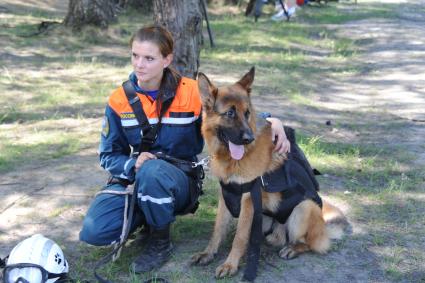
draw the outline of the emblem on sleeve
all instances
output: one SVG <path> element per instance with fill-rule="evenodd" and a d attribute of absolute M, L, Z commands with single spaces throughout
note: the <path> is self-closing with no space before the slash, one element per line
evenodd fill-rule
<path fill-rule="evenodd" d="M 109 133 L 109 122 L 108 117 L 105 116 L 103 119 L 102 124 L 102 133 L 103 137 L 107 138 Z"/>

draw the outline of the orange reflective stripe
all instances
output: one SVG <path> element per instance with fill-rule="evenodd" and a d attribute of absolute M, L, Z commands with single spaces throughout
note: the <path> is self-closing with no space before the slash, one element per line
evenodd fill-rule
<path fill-rule="evenodd" d="M 201 112 L 201 101 L 197 81 L 184 77 L 183 77 L 179 86 L 177 89 L 177 93 L 172 104 L 167 112 L 163 117 L 170 117 L 170 112 L 193 112 L 195 116 L 199 116 Z"/>
<path fill-rule="evenodd" d="M 131 107 L 128 102 L 123 89 L 122 87 L 121 87 L 117 89 L 113 91 L 113 92 L 109 98 L 108 103 L 109 105 L 116 113 L 119 117 L 122 113 L 126 113 L 133 112 Z"/>
<path fill-rule="evenodd" d="M 197 83 L 195 80 L 183 77 L 177 90 L 174 100 L 164 117 L 170 118 L 170 112 L 193 112 L 195 117 L 200 116 L 201 110 L 201 101 Z M 109 99 L 109 106 L 123 119 L 129 119 L 133 111 L 128 101 L 123 88 L 121 87 L 113 92 Z M 156 110 L 156 101 L 152 102 L 147 96 L 141 94 L 137 94 L 142 103 L 144 112 L 149 119 L 154 119 L 158 117 Z"/>
<path fill-rule="evenodd" d="M 121 86 L 113 92 L 109 99 L 109 105 L 120 117 L 122 113 L 134 113 L 131 107 L 125 94 L 124 90 Z M 156 111 L 156 102 L 152 102 L 147 96 L 141 94 L 137 94 L 143 106 L 143 109 L 148 118 L 157 118 Z"/>

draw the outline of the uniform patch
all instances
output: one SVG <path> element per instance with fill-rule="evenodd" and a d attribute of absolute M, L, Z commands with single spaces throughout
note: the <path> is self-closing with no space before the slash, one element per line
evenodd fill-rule
<path fill-rule="evenodd" d="M 132 119 L 136 118 L 135 114 L 131 112 L 132 113 L 128 113 L 129 112 L 125 113 L 121 113 L 120 116 L 121 119 Z"/>
<path fill-rule="evenodd" d="M 107 138 L 109 134 L 109 130 L 110 130 L 108 117 L 105 116 L 103 119 L 102 124 L 102 133 L 101 131 L 103 137 Z"/>

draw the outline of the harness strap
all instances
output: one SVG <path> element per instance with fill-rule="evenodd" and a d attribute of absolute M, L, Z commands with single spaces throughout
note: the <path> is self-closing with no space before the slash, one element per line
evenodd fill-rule
<path fill-rule="evenodd" d="M 125 92 L 126 96 L 139 124 L 141 127 L 141 133 L 142 139 L 139 148 L 138 153 L 148 151 L 151 147 L 155 141 L 160 128 L 162 124 L 161 123 L 162 118 L 171 105 L 174 98 L 174 96 L 162 102 L 161 107 L 158 123 L 155 125 L 151 125 L 143 109 L 142 104 L 134 88 L 133 84 L 130 80 L 126 80 L 122 85 Z"/>
<path fill-rule="evenodd" d="M 289 159 L 293 159 L 301 165 L 303 169 L 307 172 L 308 176 L 313 184 L 316 191 L 319 191 L 320 189 L 319 183 L 315 177 L 317 175 L 321 175 L 321 174 L 317 169 L 313 169 L 301 148 L 298 145 L 296 139 L 295 131 L 293 128 L 284 126 L 284 130 L 287 137 L 290 142 L 291 146 L 291 151 L 288 155 Z"/>
<path fill-rule="evenodd" d="M 104 190 L 97 192 L 95 196 L 97 196 L 103 194 L 107 194 L 124 195 L 132 195 L 133 193 L 133 191 L 129 189 L 126 189 L 126 191 L 120 191 L 108 190 Z"/>
<path fill-rule="evenodd" d="M 257 274 L 258 264 L 259 266 L 260 249 L 262 238 L 262 208 L 261 189 L 261 185 L 260 178 L 256 178 L 252 185 L 250 193 L 254 209 L 254 213 L 252 221 L 248 250 L 247 255 L 247 264 L 244 271 L 243 279 L 251 282 L 256 278 Z"/>
<path fill-rule="evenodd" d="M 251 182 L 242 184 L 230 183 L 225 184 L 221 180 L 220 183 L 226 206 L 232 215 L 232 216 L 236 218 L 240 216 L 241 202 L 241 195 L 248 192 L 250 193 L 254 211 L 251 228 L 247 254 L 247 263 L 244 272 L 243 279 L 247 281 L 252 281 L 256 278 L 260 254 L 260 248 L 262 240 L 262 214 L 261 181 L 260 177 L 258 177 Z"/>

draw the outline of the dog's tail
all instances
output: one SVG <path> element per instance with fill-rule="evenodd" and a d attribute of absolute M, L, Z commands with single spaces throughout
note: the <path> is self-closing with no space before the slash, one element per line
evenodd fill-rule
<path fill-rule="evenodd" d="M 348 225 L 347 219 L 346 218 L 341 210 L 335 206 L 331 204 L 325 200 L 323 200 L 323 205 L 322 212 L 324 221 L 325 220 L 327 232 L 328 232 L 329 238 L 334 239 L 341 239 L 344 234 L 345 227 Z"/>

